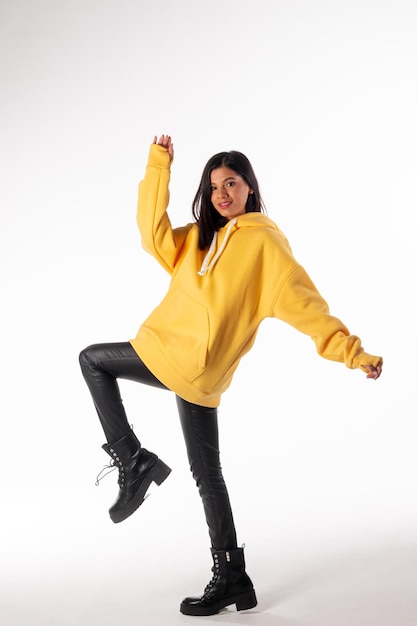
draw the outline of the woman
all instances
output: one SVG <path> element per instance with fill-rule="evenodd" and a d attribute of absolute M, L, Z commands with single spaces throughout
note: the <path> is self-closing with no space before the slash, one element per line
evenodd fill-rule
<path fill-rule="evenodd" d="M 185 598 L 179 607 L 182 613 L 190 615 L 211 615 L 232 604 L 239 610 L 253 608 L 257 602 L 252 583 L 245 570 L 243 548 L 238 548 L 231 507 L 219 460 L 217 409 L 222 394 L 228 387 L 241 358 L 252 347 L 260 322 L 267 317 L 275 317 L 287 322 L 313 339 L 319 354 L 325 358 L 345 363 L 350 368 L 361 368 L 370 379 L 378 379 L 382 370 L 382 358 L 365 353 L 358 337 L 351 335 L 340 320 L 330 315 L 327 305 L 302 267 L 296 262 L 286 239 L 274 222 L 262 213 L 263 206 L 257 181 L 250 162 L 239 152 L 220 153 L 212 157 L 205 167 L 193 205 L 194 223 L 173 230 L 166 212 L 169 199 L 170 168 L 174 153 L 171 136 L 163 135 L 151 145 L 145 179 L 140 183 L 137 218 L 143 245 L 172 276 L 168 294 L 141 326 L 135 339 L 125 343 L 92 345 L 81 352 L 80 363 L 107 440 L 103 447 L 119 471 L 119 495 L 109 512 L 114 523 L 124 520 L 140 506 L 151 482 L 162 483 L 171 471 L 155 454 L 144 449 L 130 427 L 120 397 L 117 378 L 125 378 L 175 392 L 191 470 L 202 499 L 212 547 L 213 576 L 201 596 Z"/>

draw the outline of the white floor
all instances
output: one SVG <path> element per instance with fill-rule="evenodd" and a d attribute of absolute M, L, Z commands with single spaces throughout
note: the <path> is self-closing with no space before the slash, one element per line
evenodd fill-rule
<path fill-rule="evenodd" d="M 68 515 L 59 505 L 54 514 L 51 507 L 42 515 L 31 516 L 31 506 L 14 524 L 14 538 L 10 544 L 4 534 L 0 623 L 4 626 L 159 626 L 208 622 L 254 626 L 417 626 L 417 530 L 415 525 L 381 521 L 377 530 L 363 520 L 357 525 L 336 525 L 331 519 L 324 520 L 321 529 L 317 516 L 284 525 L 253 518 L 245 528 L 248 541 L 245 549 L 248 571 L 253 580 L 258 598 L 258 608 L 238 614 L 233 607 L 214 617 L 198 618 L 182 616 L 178 611 L 181 598 L 201 591 L 210 578 L 210 556 L 206 548 L 205 529 L 193 521 L 201 516 L 198 508 L 188 507 L 184 528 L 180 528 L 182 502 L 175 495 L 177 479 L 173 478 L 171 484 L 157 490 L 138 512 L 123 524 L 113 526 L 103 511 L 110 487 L 96 493 L 90 502 L 80 502 L 80 518 L 84 509 L 90 510 L 84 522 Z"/>
<path fill-rule="evenodd" d="M 92 563 L 66 564 L 49 578 L 44 574 L 2 593 L 1 622 L 4 626 L 73 626 L 81 624 L 92 626 L 119 626 L 181 624 L 196 624 L 204 621 L 228 624 L 264 625 L 335 626 L 413 626 L 417 624 L 417 554 L 416 547 L 392 538 L 388 544 L 379 543 L 367 547 L 329 552 L 320 559 L 303 558 L 299 554 L 292 562 L 287 553 L 281 561 L 276 554 L 258 556 L 251 554 L 252 572 L 259 600 L 257 609 L 244 613 L 236 613 L 233 607 L 217 616 L 202 619 L 182 616 L 177 610 L 182 594 L 197 592 L 205 580 L 200 579 L 200 568 L 191 560 L 190 570 L 186 571 L 186 562 L 176 563 L 156 554 L 149 572 L 149 560 L 139 561 L 135 555 L 134 563 L 125 555 L 115 564 L 102 562 L 96 570 Z"/>

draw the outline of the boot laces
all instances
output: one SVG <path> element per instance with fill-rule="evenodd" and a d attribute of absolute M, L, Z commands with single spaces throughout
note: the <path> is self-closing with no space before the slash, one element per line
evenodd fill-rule
<path fill-rule="evenodd" d="M 216 584 L 219 578 L 219 566 L 218 559 L 217 555 L 214 555 L 214 564 L 211 570 L 213 572 L 213 576 L 209 582 L 205 587 L 203 597 L 209 594 L 209 593 Z"/>
<path fill-rule="evenodd" d="M 104 466 L 98 474 L 96 478 L 95 485 L 99 487 L 99 484 L 104 478 L 118 468 L 119 472 L 118 482 L 119 486 L 122 486 L 124 482 L 124 471 L 122 463 L 116 461 L 112 459 L 109 464 Z"/>
<path fill-rule="evenodd" d="M 206 586 L 204 590 L 204 596 L 208 595 L 217 582 L 218 578 L 218 572 L 214 567 L 212 568 L 213 574 L 212 578 Z"/>

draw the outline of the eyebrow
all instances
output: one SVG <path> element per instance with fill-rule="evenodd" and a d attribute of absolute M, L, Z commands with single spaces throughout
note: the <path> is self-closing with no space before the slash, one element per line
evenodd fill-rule
<path fill-rule="evenodd" d="M 234 176 L 229 176 L 222 180 L 222 182 L 225 182 L 229 180 L 234 180 L 237 178 Z M 214 184 L 214 181 L 210 180 L 211 184 Z"/>

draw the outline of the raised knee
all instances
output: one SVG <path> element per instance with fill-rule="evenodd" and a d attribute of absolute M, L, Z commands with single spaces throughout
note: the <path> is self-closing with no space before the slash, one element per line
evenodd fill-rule
<path fill-rule="evenodd" d="M 94 365 L 93 350 L 92 351 L 93 346 L 88 346 L 81 351 L 79 355 L 79 361 L 81 368 L 81 369 L 88 368 Z"/>

